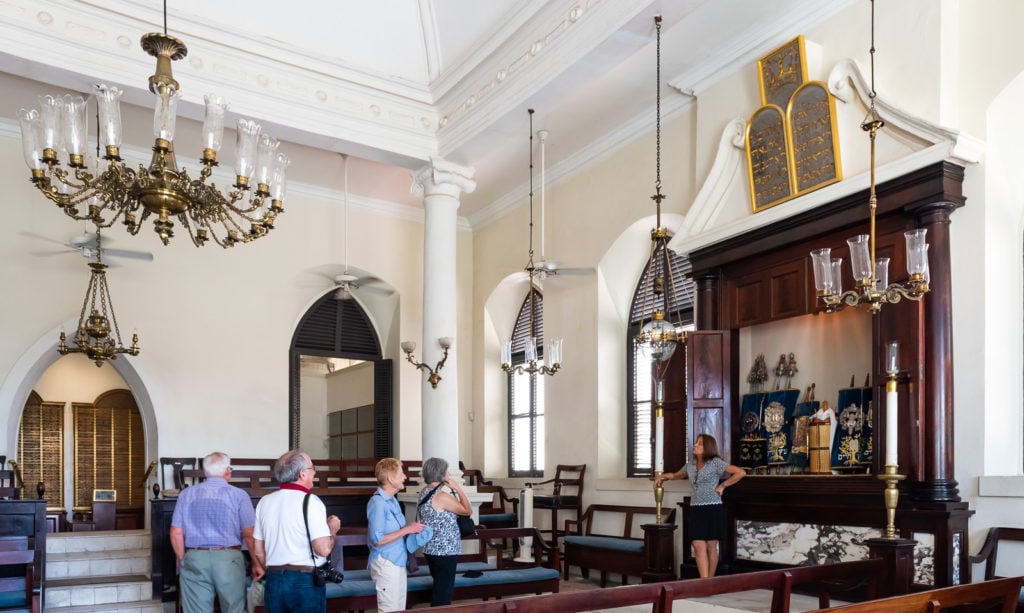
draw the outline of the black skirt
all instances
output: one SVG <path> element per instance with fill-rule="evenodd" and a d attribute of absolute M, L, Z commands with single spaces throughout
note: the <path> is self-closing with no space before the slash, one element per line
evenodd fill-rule
<path fill-rule="evenodd" d="M 726 534 L 726 527 L 724 505 L 719 504 L 703 505 L 690 506 L 688 510 L 688 522 L 689 536 L 691 540 L 712 541 L 724 541 Z"/>

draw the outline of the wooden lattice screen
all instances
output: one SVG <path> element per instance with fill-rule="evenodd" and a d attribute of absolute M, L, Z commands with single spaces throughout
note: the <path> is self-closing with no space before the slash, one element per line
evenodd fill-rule
<path fill-rule="evenodd" d="M 93 489 L 115 489 L 118 509 L 143 508 L 147 492 L 141 479 L 145 469 L 145 447 L 142 420 L 134 399 L 129 390 L 114 390 L 100 395 L 92 404 L 73 403 L 75 446 L 74 509 L 79 510 L 91 510 Z"/>
<path fill-rule="evenodd" d="M 58 510 L 64 508 L 64 404 L 55 402 L 43 402 L 37 393 L 32 392 L 25 406 L 20 424 L 17 456 L 25 486 L 21 494 L 22 498 L 36 498 L 36 485 L 40 482 L 44 483 L 48 509 Z"/>

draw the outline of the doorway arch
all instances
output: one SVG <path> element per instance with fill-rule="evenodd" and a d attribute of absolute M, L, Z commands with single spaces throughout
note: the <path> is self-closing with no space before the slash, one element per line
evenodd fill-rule
<path fill-rule="evenodd" d="M 373 414 L 374 432 L 373 453 L 376 458 L 393 456 L 394 446 L 394 423 L 393 360 L 384 358 L 380 338 L 367 312 L 353 295 L 341 300 L 335 291 L 330 291 L 319 298 L 304 314 L 296 327 L 289 350 L 289 448 L 299 448 L 301 426 L 300 359 L 302 355 L 332 358 L 345 358 L 373 362 Z"/>
<path fill-rule="evenodd" d="M 57 340 L 62 327 L 72 329 L 78 327 L 77 319 L 69 319 L 41 335 L 31 346 L 27 348 L 13 365 L 0 387 L 0 407 L 8 412 L 2 422 L 7 424 L 6 433 L 3 443 L 9 457 L 17 448 L 18 432 L 24 408 L 35 386 L 45 372 L 61 357 L 57 350 Z M 154 385 L 155 378 L 147 371 L 144 353 L 134 357 L 122 356 L 103 365 L 113 368 L 124 381 L 134 397 L 141 415 L 145 442 L 145 455 L 147 462 L 159 458 L 159 437 L 155 408 L 160 402 L 161 395 L 158 386 Z"/>

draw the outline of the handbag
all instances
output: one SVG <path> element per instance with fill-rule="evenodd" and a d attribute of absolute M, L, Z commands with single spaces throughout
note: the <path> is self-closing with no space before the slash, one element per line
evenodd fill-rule
<path fill-rule="evenodd" d="M 476 530 L 477 528 L 473 521 L 471 516 L 457 515 L 456 518 L 461 537 L 467 537 L 476 534 Z"/>
<path fill-rule="evenodd" d="M 326 557 L 326 561 L 322 564 L 318 566 L 315 565 L 315 554 L 312 547 L 311 536 L 308 523 L 308 506 L 310 495 L 308 492 L 304 497 L 303 508 L 303 513 L 305 526 L 307 534 L 307 539 L 314 565 L 312 573 L 313 584 L 318 587 L 324 586 L 328 583 L 341 583 L 344 579 L 343 573 L 335 569 L 332 564 L 330 554 Z"/>

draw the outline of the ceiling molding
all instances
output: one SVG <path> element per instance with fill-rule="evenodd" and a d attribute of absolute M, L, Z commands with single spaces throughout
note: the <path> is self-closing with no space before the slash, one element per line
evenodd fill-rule
<path fill-rule="evenodd" d="M 649 108 L 629 119 L 613 130 L 594 140 L 588 145 L 546 170 L 546 179 L 549 186 L 558 184 L 606 160 L 619 150 L 634 141 L 650 133 L 655 127 L 655 107 L 653 103 Z M 474 230 L 478 230 L 499 219 L 525 202 L 529 195 L 529 184 L 527 180 L 489 205 L 484 207 L 469 217 L 469 224 Z M 670 121 L 688 109 L 693 103 L 694 97 L 679 95 L 670 95 L 663 98 L 661 106 L 663 123 Z"/>
<path fill-rule="evenodd" d="M 524 28 L 502 46 L 504 51 L 484 59 L 471 77 L 467 77 L 438 100 L 438 147 L 440 156 L 446 156 L 494 123 L 495 118 L 501 117 L 521 106 L 524 101 L 609 38 L 642 9 L 650 5 L 651 0 L 590 0 L 584 3 L 573 0 L 550 2 L 531 20 L 530 27 Z"/>

